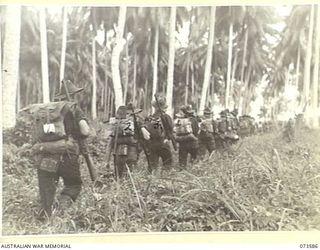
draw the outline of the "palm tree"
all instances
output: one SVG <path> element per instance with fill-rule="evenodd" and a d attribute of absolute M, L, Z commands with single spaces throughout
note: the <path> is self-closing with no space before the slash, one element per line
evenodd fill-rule
<path fill-rule="evenodd" d="M 307 49 L 305 59 L 304 71 L 303 90 L 303 99 L 307 105 L 306 114 L 306 118 L 307 122 L 309 122 L 309 118 L 310 112 L 309 108 L 310 82 L 311 61 L 312 59 L 312 42 L 313 38 L 314 18 L 314 7 L 312 4 L 311 9 L 309 24 L 309 29 L 308 38 Z"/>
<path fill-rule="evenodd" d="M 313 72 L 313 81 L 312 102 L 312 107 L 313 113 L 316 115 L 313 115 L 312 124 L 313 128 L 318 128 L 319 126 L 319 120 L 318 103 L 318 99 L 319 79 L 319 66 L 320 46 L 320 5 L 317 5 L 317 10 L 316 23 L 315 32 L 316 36 L 315 45 L 315 62 Z"/>
<path fill-rule="evenodd" d="M 115 107 L 117 111 L 118 107 L 124 104 L 120 73 L 119 66 L 120 54 L 123 48 L 124 43 L 123 38 L 124 29 L 126 17 L 126 8 L 125 6 L 121 6 L 120 8 L 119 6 L 119 14 L 117 31 L 116 38 L 116 43 L 113 49 L 112 54 L 112 76 L 115 95 Z"/>
<path fill-rule="evenodd" d="M 174 115 L 173 114 L 172 100 L 173 96 L 173 84 L 174 68 L 175 48 L 175 35 L 176 15 L 176 7 L 171 7 L 170 15 L 170 19 L 169 40 L 169 49 L 168 68 L 167 85 L 166 98 L 168 106 L 168 114 Z"/>
<path fill-rule="evenodd" d="M 67 13 L 68 9 L 69 8 L 65 7 L 63 9 L 63 25 L 62 42 L 61 56 L 60 63 L 60 90 L 61 88 L 62 80 L 64 79 L 65 65 L 66 52 L 67 40 Z"/>
<path fill-rule="evenodd" d="M 48 57 L 47 38 L 46 17 L 46 12 L 45 14 L 46 9 L 42 7 L 41 9 L 40 7 L 40 27 L 41 47 L 41 62 L 42 82 L 42 90 L 43 100 L 41 101 L 45 102 L 43 103 L 50 102 L 49 85 L 49 78 L 48 61 Z"/>
<path fill-rule="evenodd" d="M 97 101 L 97 83 L 96 64 L 96 46 L 95 35 L 95 31 L 92 40 L 92 84 L 92 95 L 91 108 L 91 112 L 92 118 L 94 121 L 97 117 L 97 111 L 96 107 Z"/>
<path fill-rule="evenodd" d="M 1 73 L 3 73 L 2 92 L 3 101 L 2 102 L 2 123 L 4 129 L 11 128 L 15 126 L 16 116 L 16 99 L 19 68 L 20 42 L 20 33 L 21 11 L 21 7 L 8 5 L 6 8 L 5 21 L 5 35 L 3 47 L 3 68 L 1 68 Z"/>
<path fill-rule="evenodd" d="M 214 6 L 212 7 L 211 8 L 210 15 L 210 19 L 209 21 L 210 25 L 209 34 L 209 38 L 208 45 L 206 62 L 205 69 L 203 84 L 199 110 L 199 114 L 202 115 L 206 101 L 208 87 L 209 85 L 211 72 L 212 56 L 213 49 L 214 43 L 215 23 L 215 19 L 216 7 Z"/>

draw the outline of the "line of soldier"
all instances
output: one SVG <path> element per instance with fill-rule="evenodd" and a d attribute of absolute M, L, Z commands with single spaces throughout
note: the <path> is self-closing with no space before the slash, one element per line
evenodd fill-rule
<path fill-rule="evenodd" d="M 107 169 L 111 168 L 109 163 L 113 155 L 114 163 L 114 172 L 116 178 L 121 178 L 126 175 L 127 171 L 134 169 L 137 164 L 140 152 L 143 150 L 146 156 L 149 173 L 159 168 L 159 160 L 161 157 L 163 165 L 162 171 L 170 170 L 173 166 L 172 150 L 170 144 L 170 140 L 174 149 L 178 151 L 179 165 L 175 168 L 180 171 L 186 169 L 188 157 L 190 154 L 191 163 L 204 158 L 207 153 L 211 154 L 215 150 L 224 150 L 230 145 L 237 142 L 239 138 L 248 136 L 258 131 L 253 117 L 246 115 L 238 117 L 238 112 L 236 108 L 231 112 L 227 109 L 220 112 L 220 117 L 216 119 L 213 118 L 213 111 L 208 107 L 205 108 L 202 117 L 197 116 L 191 105 L 182 106 L 173 119 L 166 113 L 167 105 L 164 98 L 156 95 L 156 100 L 152 102 L 154 113 L 146 117 L 141 116 L 143 110 L 133 108 L 132 103 L 118 108 L 115 118 L 110 119 L 109 124 L 109 135 L 107 139 Z"/>
<path fill-rule="evenodd" d="M 146 117 L 142 116 L 141 109 L 134 108 L 132 104 L 119 107 L 114 118 L 109 120 L 109 136 L 105 137 L 107 141 L 106 156 L 107 168 L 111 168 L 109 163 L 113 157 L 114 172 L 115 178 L 118 180 L 124 177 L 136 167 L 141 152 L 143 151 L 146 157 L 150 174 L 158 169 L 164 172 L 173 168 L 173 156 L 170 144 L 171 142 L 174 150 L 178 150 L 179 158 L 178 170 L 186 170 L 188 155 L 191 154 L 191 162 L 203 158 L 207 151 L 210 155 L 216 149 L 224 149 L 239 139 L 239 134 L 242 138 L 252 132 L 252 119 L 248 116 L 237 118 L 237 109 L 231 112 L 227 110 L 221 111 L 219 119 L 213 119 L 213 113 L 209 107 L 205 108 L 203 117 L 197 117 L 191 105 L 181 107 L 174 120 L 166 113 L 167 105 L 163 97 L 155 95 L 155 99 L 152 103 L 154 113 Z M 33 118 L 36 140 L 31 149 L 31 155 L 38 156 L 37 164 L 39 189 L 42 208 L 39 217 L 52 215 L 58 181 L 62 177 L 64 186 L 58 199 L 58 208 L 68 208 L 76 200 L 81 190 L 82 184 L 79 158 L 80 152 L 85 158 L 92 178 L 93 170 L 88 151 L 85 146 L 84 140 L 89 134 L 89 122 L 82 111 L 75 101 L 75 95 L 84 89 L 76 87 L 71 81 L 62 81 L 64 88 L 54 97 L 60 101 L 44 104 L 34 104 L 22 111 L 34 117 Z M 250 121 L 242 129 L 243 121 Z M 161 157 L 163 167 L 159 168 L 159 161 Z"/>

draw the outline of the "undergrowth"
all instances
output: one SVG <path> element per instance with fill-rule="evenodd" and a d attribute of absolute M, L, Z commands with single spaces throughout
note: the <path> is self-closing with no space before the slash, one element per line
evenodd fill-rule
<path fill-rule="evenodd" d="M 141 232 L 178 231 L 256 231 L 295 230 L 320 230 L 320 197 L 319 193 L 320 179 L 320 138 L 319 131 L 301 131 L 296 134 L 296 140 L 287 144 L 278 133 L 255 135 L 244 139 L 226 151 L 216 151 L 206 159 L 188 166 L 187 171 L 157 171 L 152 175 L 148 175 L 144 157 L 142 152 L 138 166 L 132 173 L 132 178 L 127 178 L 117 183 L 110 172 L 105 166 L 105 143 L 103 139 L 103 125 L 99 125 L 97 134 L 89 140 L 91 152 L 99 174 L 104 185 L 98 188 L 93 187 L 87 170 L 82 159 L 81 168 L 84 185 L 78 200 L 62 214 L 54 213 L 52 217 L 44 221 L 37 220 L 37 212 L 40 208 L 37 183 L 36 168 L 30 156 L 22 153 L 24 146 L 12 144 L 12 139 L 5 141 L 3 152 L 3 235 L 63 234 L 82 233 Z M 174 159 L 177 165 L 176 155 Z"/>

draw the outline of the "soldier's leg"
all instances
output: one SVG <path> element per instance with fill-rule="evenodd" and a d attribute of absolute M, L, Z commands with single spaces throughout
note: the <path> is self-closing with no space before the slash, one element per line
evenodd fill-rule
<path fill-rule="evenodd" d="M 135 146 L 128 146 L 128 149 L 127 158 L 126 162 L 129 168 L 129 169 L 131 172 L 136 168 L 137 164 L 138 157 L 137 154 L 137 147 Z"/>
<path fill-rule="evenodd" d="M 40 197 L 41 205 L 42 208 L 48 216 L 51 216 L 52 212 L 52 206 L 54 201 L 56 190 L 56 182 L 55 184 L 56 177 L 56 173 L 50 172 L 44 170 L 38 169 L 38 181 Z"/>
<path fill-rule="evenodd" d="M 173 160 L 172 159 L 172 155 L 171 150 L 169 144 L 162 144 L 160 147 L 159 154 L 162 159 L 163 165 L 165 170 L 166 169 L 171 169 Z"/>
<path fill-rule="evenodd" d="M 159 148 L 150 148 L 149 153 L 149 157 L 150 163 L 152 170 L 153 171 L 157 169 L 159 164 Z"/>
<path fill-rule="evenodd" d="M 61 163 L 59 167 L 58 174 L 63 178 L 64 186 L 64 187 L 61 193 L 62 196 L 66 196 L 70 197 L 74 202 L 80 193 L 82 184 L 82 183 L 80 171 L 80 167 L 79 156 L 75 154 L 64 154 Z"/>
<path fill-rule="evenodd" d="M 188 152 L 184 143 L 179 143 L 179 163 L 180 169 L 185 169 L 186 167 L 187 162 Z"/>
<path fill-rule="evenodd" d="M 207 149 L 210 155 L 216 148 L 216 145 L 215 140 L 213 137 L 212 139 L 208 141 L 207 148 Z"/>

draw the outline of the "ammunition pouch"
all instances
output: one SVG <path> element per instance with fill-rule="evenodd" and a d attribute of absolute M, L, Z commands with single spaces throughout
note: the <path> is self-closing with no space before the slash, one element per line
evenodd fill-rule
<path fill-rule="evenodd" d="M 178 134 L 176 137 L 176 141 L 180 143 L 181 142 L 196 141 L 198 140 L 196 136 L 192 133 L 187 133 L 189 134 Z"/>
<path fill-rule="evenodd" d="M 70 139 L 63 139 L 55 141 L 45 142 L 40 142 L 35 144 L 32 148 L 33 153 L 36 154 L 47 154 L 51 155 L 60 154 L 67 154 L 65 153 L 72 154 L 79 154 L 79 146 L 77 142 L 77 141 L 72 138 L 68 138 Z"/>

